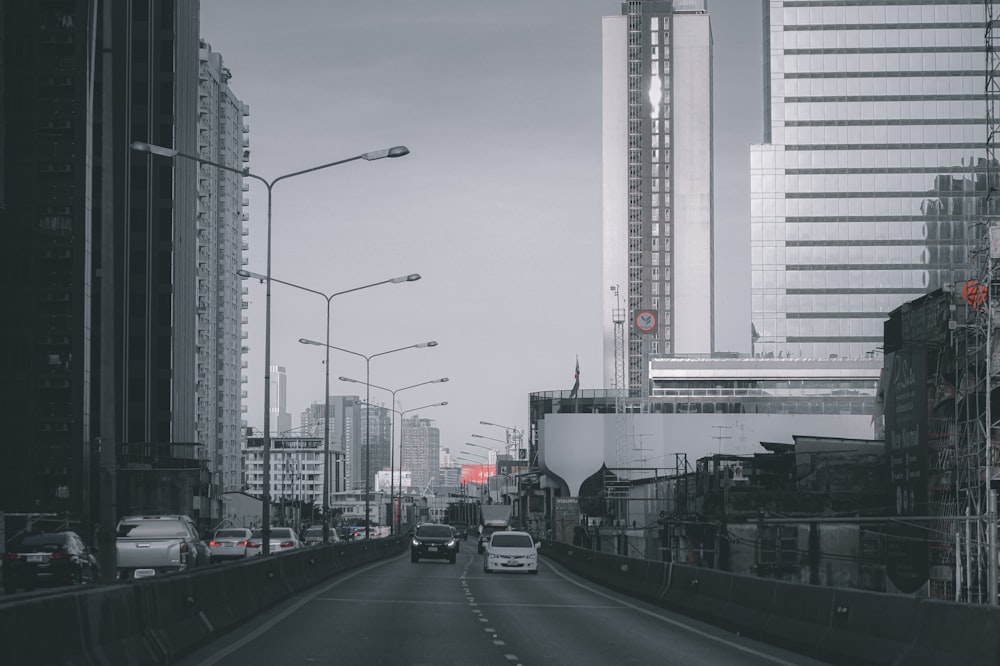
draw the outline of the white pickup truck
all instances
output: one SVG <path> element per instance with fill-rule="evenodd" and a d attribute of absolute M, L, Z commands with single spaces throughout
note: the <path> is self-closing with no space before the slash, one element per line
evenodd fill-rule
<path fill-rule="evenodd" d="M 190 517 L 182 515 L 147 515 L 123 517 L 117 526 L 117 577 L 121 580 L 130 580 L 182 571 L 192 567 L 208 563 L 210 556 L 208 547 L 200 537 L 196 526 Z"/>

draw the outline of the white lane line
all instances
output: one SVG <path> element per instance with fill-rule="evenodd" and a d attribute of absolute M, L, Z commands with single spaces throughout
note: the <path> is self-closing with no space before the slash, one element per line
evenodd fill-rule
<path fill-rule="evenodd" d="M 732 648 L 784 666 L 798 666 L 797 662 L 791 662 L 783 659 L 742 645 L 722 637 L 707 632 L 692 626 L 630 603 L 570 578 L 550 565 L 549 570 L 570 583 L 599 596 L 609 599 L 638 612 L 712 641 L 726 645 Z"/>

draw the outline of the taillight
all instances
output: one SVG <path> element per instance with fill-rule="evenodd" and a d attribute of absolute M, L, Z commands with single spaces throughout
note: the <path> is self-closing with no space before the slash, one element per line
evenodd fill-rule
<path fill-rule="evenodd" d="M 239 541 L 237 544 L 238 547 L 253 547 L 250 542 L 246 541 Z"/>
<path fill-rule="evenodd" d="M 17 552 L 9 551 L 11 552 L 6 552 L 3 559 L 9 561 L 13 560 L 17 560 L 19 556 Z"/>
<path fill-rule="evenodd" d="M 251 542 L 246 542 L 246 547 L 251 548 L 260 548 L 261 544 L 255 542 L 249 541 Z"/>
<path fill-rule="evenodd" d="M 180 549 L 180 557 L 181 563 L 186 563 L 188 558 L 189 552 L 189 547 L 186 542 L 181 544 Z"/>
<path fill-rule="evenodd" d="M 208 545 L 210 546 L 208 547 L 221 547 L 222 545 L 220 542 L 216 541 L 209 541 Z"/>
<path fill-rule="evenodd" d="M 51 554 L 50 558 L 53 560 L 63 560 L 70 559 L 71 556 L 68 552 L 60 550 L 61 551 L 56 551 Z"/>
<path fill-rule="evenodd" d="M 283 548 L 291 548 L 295 546 L 295 542 L 291 541 L 280 542 L 280 547 Z"/>

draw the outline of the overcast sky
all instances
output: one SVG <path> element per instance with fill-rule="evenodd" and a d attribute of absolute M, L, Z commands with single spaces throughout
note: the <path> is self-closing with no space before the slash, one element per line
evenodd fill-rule
<path fill-rule="evenodd" d="M 398 392 L 396 409 L 409 410 L 445 400 L 448 406 L 407 413 L 436 420 L 443 445 L 457 453 L 465 442 L 498 445 L 470 434 L 504 439 L 503 430 L 478 424 L 483 420 L 526 430 L 530 392 L 571 389 L 578 356 L 582 389 L 602 388 L 602 294 L 601 220 L 601 17 L 621 13 L 616 0 L 381 0 L 377 2 L 313 0 L 203 0 L 201 33 L 232 72 L 231 88 L 250 108 L 251 170 L 266 179 L 385 147 L 405 144 L 412 153 L 400 159 L 350 163 L 278 183 L 273 190 L 272 277 L 326 293 L 339 292 L 407 273 L 421 273 L 420 282 L 379 286 L 333 298 L 331 344 L 368 356 L 432 339 L 440 345 L 377 356 L 370 361 L 371 384 L 395 389 L 446 376 L 451 381 Z M 749 144 L 761 141 L 761 10 L 759 0 L 710 0 L 714 46 L 714 102 L 717 346 L 720 350 L 749 351 Z M 297 343 L 298 338 L 325 339 L 325 299 L 276 283 L 272 285 L 272 363 L 288 368 L 287 406 L 294 427 L 308 404 L 323 401 L 323 349 Z M 263 426 L 264 287 L 248 280 L 249 292 L 247 422 L 258 429 Z M 265 273 L 266 191 L 250 179 L 249 270 Z M 337 381 L 340 375 L 365 380 L 366 363 L 360 356 L 332 351 L 331 395 L 364 394 L 364 386 Z M 371 401 L 389 403 L 389 394 L 373 388 Z"/>

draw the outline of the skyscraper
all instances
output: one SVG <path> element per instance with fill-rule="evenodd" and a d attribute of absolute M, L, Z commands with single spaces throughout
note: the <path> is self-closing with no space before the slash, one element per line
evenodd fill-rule
<path fill-rule="evenodd" d="M 756 354 L 824 358 L 835 355 L 857 358 L 877 352 L 882 344 L 883 324 L 891 310 L 936 288 L 970 278 L 970 253 L 984 193 L 986 128 L 985 108 L 984 3 L 980 0 L 889 2 L 830 2 L 818 0 L 772 0 L 764 5 L 765 109 L 764 144 L 751 148 L 751 219 L 753 348 Z"/>
<path fill-rule="evenodd" d="M 436 483 L 439 475 L 440 455 L 440 432 L 431 419 L 421 418 L 416 415 L 402 419 L 401 425 L 400 463 L 401 469 L 411 471 L 412 487 L 421 492 Z"/>
<path fill-rule="evenodd" d="M 202 165 L 199 169 L 197 229 L 197 325 L 196 441 L 206 445 L 215 473 L 213 479 L 222 492 L 237 490 L 241 487 L 242 465 L 240 453 L 241 429 L 242 284 L 236 273 L 242 266 L 247 232 L 243 222 L 242 199 L 247 188 L 240 174 Z M 249 143 L 245 121 L 250 109 L 240 101 L 229 87 L 231 75 L 220 57 L 204 39 L 200 45 L 200 64 L 198 106 L 199 154 L 235 168 L 242 166 Z"/>
<path fill-rule="evenodd" d="M 616 357 L 625 387 L 638 388 L 646 383 L 645 359 L 651 354 L 707 353 L 713 351 L 713 328 L 711 34 L 705 0 L 632 0 L 622 3 L 622 15 L 603 18 L 603 118 L 604 372 L 606 386 L 617 384 Z M 645 314 L 641 331 L 632 325 L 639 314 Z M 616 326 L 612 312 L 621 312 L 621 326 Z"/>

